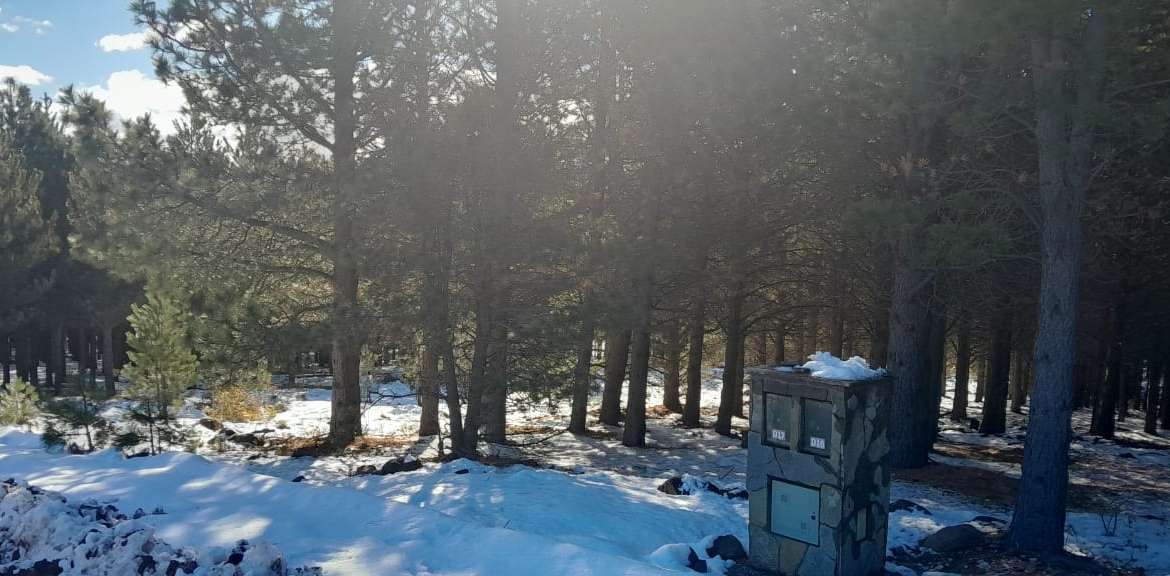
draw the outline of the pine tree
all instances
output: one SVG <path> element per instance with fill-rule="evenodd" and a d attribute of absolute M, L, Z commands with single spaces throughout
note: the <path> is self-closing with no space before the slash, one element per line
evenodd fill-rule
<path fill-rule="evenodd" d="M 152 286 L 147 292 L 147 303 L 133 306 L 129 320 L 132 330 L 127 339 L 130 363 L 123 372 L 131 383 L 125 395 L 138 404 L 131 418 L 136 422 L 147 427 L 152 452 L 159 451 L 161 435 L 170 419 L 168 408 L 177 405 L 185 389 L 195 381 L 197 361 L 187 341 L 186 321 L 185 314 L 177 300 Z M 128 442 L 118 441 L 124 447 Z"/>
<path fill-rule="evenodd" d="M 37 265 L 53 252 L 53 236 L 51 226 L 42 219 L 38 194 L 40 178 L 38 173 L 27 168 L 22 154 L 4 136 L 0 134 L 0 270 L 4 270 L 0 277 L 0 324 L 6 324 L 5 320 L 18 320 L 7 316 L 16 314 L 39 296 L 46 286 L 45 278 L 37 279 L 32 274 Z"/>

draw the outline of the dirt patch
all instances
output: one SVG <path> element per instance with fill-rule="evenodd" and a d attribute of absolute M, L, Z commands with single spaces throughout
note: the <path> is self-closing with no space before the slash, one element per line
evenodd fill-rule
<path fill-rule="evenodd" d="M 953 443 L 940 441 L 935 444 L 934 451 L 945 456 L 981 461 L 988 461 L 1021 464 L 1023 460 L 1023 447 L 1012 446 L 1006 447 L 984 446 L 972 444 Z"/>
<path fill-rule="evenodd" d="M 916 469 L 895 471 L 894 476 L 897 480 L 928 485 L 934 488 L 981 500 L 1005 507 L 1013 507 L 1017 488 L 1018 480 L 1002 473 L 980 468 L 933 463 L 925 467 Z M 1071 484 L 1069 495 L 1069 506 L 1073 509 L 1089 511 L 1099 511 L 1111 509 L 1114 505 L 1111 498 L 1097 487 Z"/>
<path fill-rule="evenodd" d="M 1112 502 L 1111 507 L 1116 508 L 1118 502 L 1133 499 L 1155 501 L 1170 499 L 1170 483 L 1165 482 L 1165 469 L 1142 462 L 1134 454 L 1114 456 L 1073 448 L 1070 454 L 1070 480 L 1073 493 L 1080 491 L 1100 492 L 1102 496 L 1080 503 L 1089 505 L 1088 510 L 1095 511 L 1100 508 L 1095 504 L 1103 500 Z M 934 451 L 945 456 L 973 461 L 1022 465 L 1024 449 L 1020 446 L 989 446 L 944 442 L 937 442 Z"/>
<path fill-rule="evenodd" d="M 544 435 L 554 433 L 562 429 L 544 425 L 508 425 L 506 428 L 506 434 L 510 436 L 513 435 Z"/>
<path fill-rule="evenodd" d="M 337 454 L 337 450 L 328 445 L 325 437 L 287 437 L 271 439 L 268 446 L 276 455 L 299 457 L 303 456 L 316 457 Z M 418 438 L 403 436 L 361 436 L 340 452 L 349 453 L 379 452 L 390 450 L 398 450 L 417 444 Z"/>
<path fill-rule="evenodd" d="M 998 540 L 986 545 L 942 555 L 898 548 L 891 552 L 896 563 L 920 573 L 931 571 L 967 575 L 1015 576 L 1022 575 L 1088 576 L 1142 576 L 1143 572 L 1139 569 L 1120 567 L 1088 558 L 1065 555 L 1042 557 L 1015 553 Z"/>
<path fill-rule="evenodd" d="M 655 405 L 647 408 L 647 417 L 652 418 L 667 418 L 675 415 L 676 413 L 667 408 L 665 405 Z"/>

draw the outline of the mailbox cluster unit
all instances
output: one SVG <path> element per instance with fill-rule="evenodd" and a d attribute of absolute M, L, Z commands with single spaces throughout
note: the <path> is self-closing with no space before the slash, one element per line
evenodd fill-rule
<path fill-rule="evenodd" d="M 887 461 L 889 446 L 887 435 L 890 384 L 887 379 L 857 381 L 823 380 L 790 368 L 750 368 L 751 409 L 748 445 L 749 539 L 750 560 L 756 566 L 788 576 L 868 576 L 883 573 L 887 528 L 890 473 Z"/>

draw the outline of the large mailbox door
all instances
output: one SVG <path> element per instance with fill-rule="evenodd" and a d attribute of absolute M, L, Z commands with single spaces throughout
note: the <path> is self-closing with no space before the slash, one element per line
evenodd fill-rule
<path fill-rule="evenodd" d="M 818 490 L 772 478 L 770 489 L 770 527 L 772 532 L 785 537 L 814 545 L 819 545 L 819 520 L 820 496 Z"/>

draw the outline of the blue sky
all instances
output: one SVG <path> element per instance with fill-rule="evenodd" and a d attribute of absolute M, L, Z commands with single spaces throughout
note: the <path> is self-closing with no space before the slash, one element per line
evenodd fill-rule
<path fill-rule="evenodd" d="M 33 92 L 54 94 L 61 87 L 72 84 L 104 99 L 117 116 L 124 118 L 150 113 L 164 130 L 170 126 L 183 102 L 181 94 L 176 87 L 163 85 L 154 78 L 150 50 L 142 45 L 142 31 L 136 28 L 128 8 L 128 0 L 0 0 L 0 76 L 11 76 L 32 86 Z"/>

